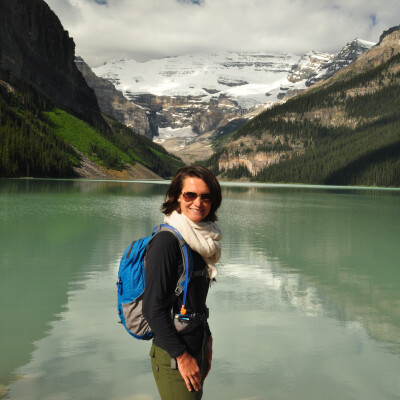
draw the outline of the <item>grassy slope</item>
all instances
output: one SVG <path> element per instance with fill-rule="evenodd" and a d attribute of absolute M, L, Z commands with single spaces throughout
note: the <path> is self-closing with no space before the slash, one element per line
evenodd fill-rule
<path fill-rule="evenodd" d="M 57 108 L 55 111 L 49 112 L 45 112 L 44 114 L 53 128 L 55 133 L 66 142 L 71 144 L 76 149 L 81 152 L 94 162 L 100 165 L 106 165 L 107 163 L 96 155 L 92 150 L 95 147 L 102 150 L 105 153 L 116 157 L 118 161 L 114 167 L 121 168 L 121 162 L 130 163 L 134 163 L 131 157 L 122 151 L 88 124 L 65 112 Z"/>
<path fill-rule="evenodd" d="M 121 170 L 124 163 L 133 164 L 138 162 L 144 165 L 154 172 L 162 176 L 167 177 L 171 176 L 183 163 L 169 154 L 161 147 L 154 143 L 149 139 L 135 133 L 129 128 L 107 118 L 113 132 L 107 135 L 101 134 L 88 124 L 61 110 L 54 110 L 56 111 L 44 113 L 54 129 L 57 135 L 97 164 L 116 169 Z"/>

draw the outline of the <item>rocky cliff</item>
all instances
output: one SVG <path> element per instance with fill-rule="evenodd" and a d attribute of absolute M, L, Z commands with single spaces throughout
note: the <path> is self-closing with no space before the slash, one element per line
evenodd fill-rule
<path fill-rule="evenodd" d="M 359 59 L 359 63 L 364 65 L 369 63 L 369 66 L 376 66 L 381 64 L 385 62 L 396 54 L 400 54 L 400 26 L 396 26 L 385 32 L 381 35 L 379 42 L 371 51 L 362 55 Z"/>
<path fill-rule="evenodd" d="M 93 90 L 89 88 L 86 82 L 77 68 L 74 61 L 75 44 L 63 28 L 58 18 L 43 0 L 0 0 L 0 79 L 18 87 L 22 84 L 26 87 L 32 87 L 61 107 L 93 125 L 107 129 L 106 125 L 103 119 Z"/>
<path fill-rule="evenodd" d="M 122 92 L 118 91 L 112 83 L 105 79 L 99 77 L 94 74 L 92 70 L 84 61 L 81 57 L 76 57 L 75 60 L 76 65 L 88 84 L 94 91 L 101 111 L 112 116 L 138 133 L 151 138 L 153 135 L 150 127 L 148 114 L 144 108 L 134 104 L 125 98 Z"/>
<path fill-rule="evenodd" d="M 153 131 L 155 136 L 163 136 L 159 132 L 168 127 L 175 130 L 191 126 L 192 131 L 197 135 L 205 133 L 224 125 L 233 118 L 238 118 L 241 114 L 241 109 L 237 102 L 222 94 L 207 101 L 203 101 L 202 96 L 159 96 L 147 94 L 141 95 L 133 95 L 129 96 L 130 100 L 134 103 L 148 110 L 148 114 Z"/>

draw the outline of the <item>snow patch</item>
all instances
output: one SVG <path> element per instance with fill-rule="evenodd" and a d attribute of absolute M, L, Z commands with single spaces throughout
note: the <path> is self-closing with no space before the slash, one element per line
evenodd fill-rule
<path fill-rule="evenodd" d="M 167 128 L 159 128 L 159 135 L 153 139 L 157 140 L 161 140 L 165 141 L 166 139 L 185 138 L 194 138 L 198 136 L 193 132 L 191 125 L 186 127 L 178 128 L 165 127 Z"/>
<path fill-rule="evenodd" d="M 109 80 L 112 80 L 118 90 L 122 91 L 127 98 L 131 95 L 142 93 L 149 93 L 160 96 L 202 96 L 202 102 L 208 101 L 213 97 L 217 97 L 221 94 L 234 98 L 242 106 L 246 108 L 265 103 L 266 93 L 287 84 L 287 76 L 290 72 L 293 65 L 300 60 L 299 56 L 292 54 L 276 54 L 264 52 L 254 53 L 244 53 L 224 52 L 219 54 L 199 53 L 176 57 L 152 60 L 142 63 L 132 60 L 113 60 L 93 69 L 95 74 Z"/>

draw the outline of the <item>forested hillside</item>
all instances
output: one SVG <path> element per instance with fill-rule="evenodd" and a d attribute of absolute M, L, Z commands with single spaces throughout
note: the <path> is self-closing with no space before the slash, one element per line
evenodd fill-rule
<path fill-rule="evenodd" d="M 158 175 L 164 177 L 172 176 L 182 163 L 179 159 L 171 156 L 160 146 L 111 119 L 106 117 L 110 130 L 99 130 L 58 108 L 49 100 L 40 95 L 33 89 L 21 92 L 0 81 L 0 177 L 79 177 L 77 170 L 81 163 L 82 157 L 86 157 L 105 171 L 110 169 L 119 171 L 123 171 L 128 166 L 139 162 Z"/>
<path fill-rule="evenodd" d="M 249 177 L 255 181 L 347 185 L 390 186 L 400 186 L 400 56 L 398 53 L 376 67 L 370 62 L 365 62 L 357 68 L 353 67 L 346 71 L 337 75 L 325 84 L 314 88 L 281 105 L 269 109 L 230 135 L 229 140 L 217 145 L 216 152 L 207 164 L 217 173 L 229 179 Z M 399 35 L 398 29 L 393 35 Z"/>
<path fill-rule="evenodd" d="M 94 92 L 87 84 L 75 63 L 75 43 L 54 13 L 43 0 L 26 0 L 10 1 L 0 0 L 0 177 L 84 177 L 121 178 L 125 179 L 171 177 L 182 164 L 181 160 L 168 154 L 163 148 L 129 129 L 119 126 L 115 121 L 102 115 Z"/>
<path fill-rule="evenodd" d="M 63 141 L 59 139 L 44 121 L 38 117 L 42 111 L 48 107 L 43 98 L 30 95 L 17 95 L 13 89 L 0 85 L 0 177 L 34 176 L 61 177 L 74 176 L 73 167 L 79 164 L 79 156 L 72 148 Z"/>

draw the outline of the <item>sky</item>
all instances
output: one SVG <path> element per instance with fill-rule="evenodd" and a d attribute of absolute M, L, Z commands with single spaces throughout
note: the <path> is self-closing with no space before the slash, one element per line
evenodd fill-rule
<path fill-rule="evenodd" d="M 140 61 L 201 51 L 248 51 L 252 52 L 265 51 L 276 53 L 290 53 L 302 55 L 312 50 L 336 53 L 349 42 L 357 38 L 377 43 L 383 31 L 400 24 L 400 0 L 196 0 L 45 0 L 59 18 L 64 28 L 74 40 L 76 47 L 76 55 L 80 56 L 92 67 L 98 66 L 111 59 L 130 58 Z"/>

